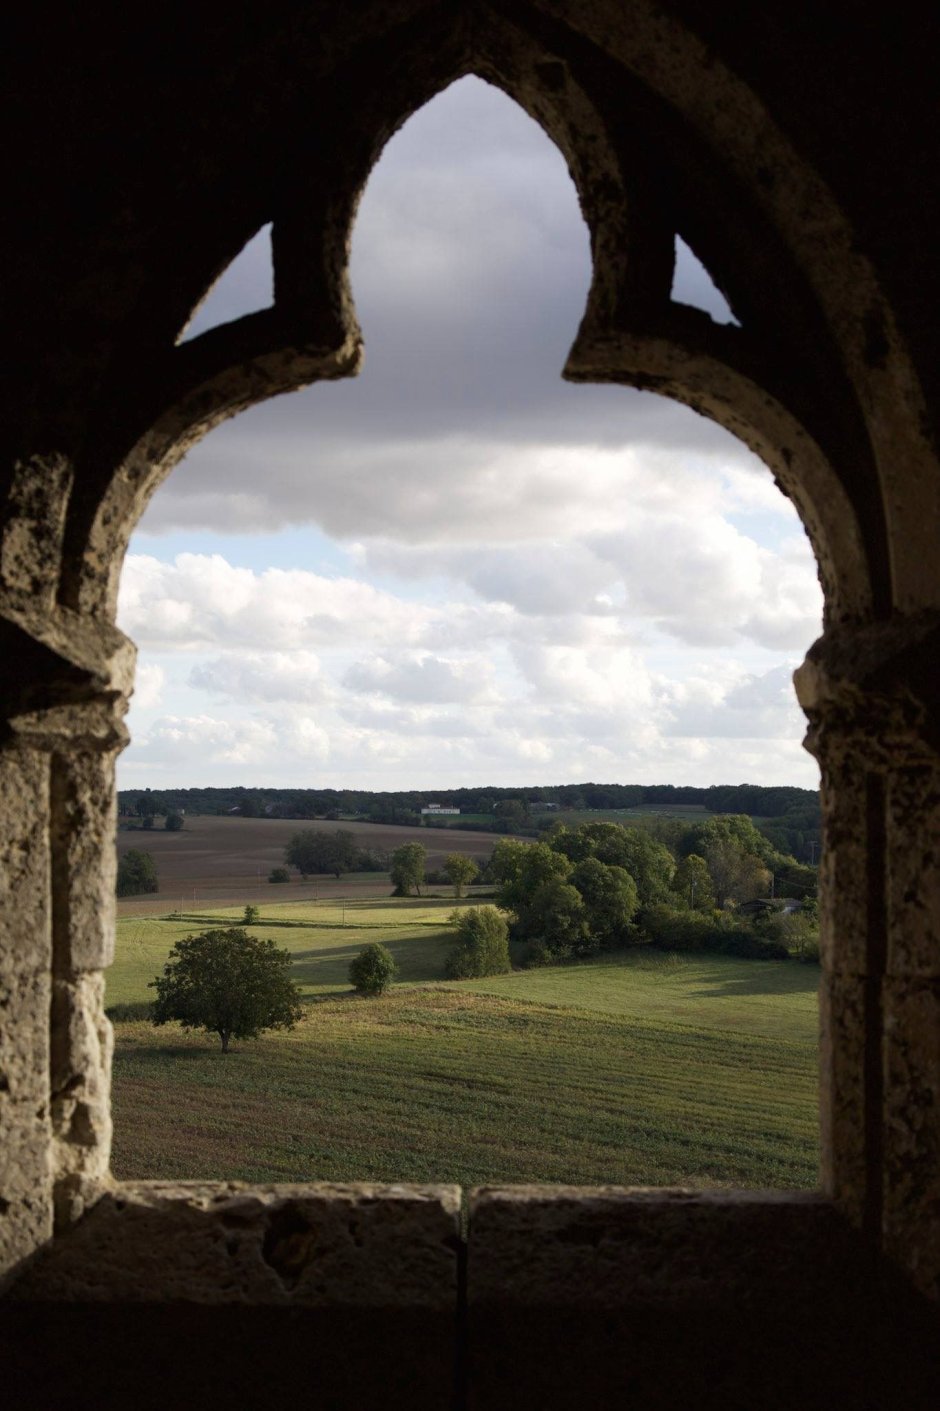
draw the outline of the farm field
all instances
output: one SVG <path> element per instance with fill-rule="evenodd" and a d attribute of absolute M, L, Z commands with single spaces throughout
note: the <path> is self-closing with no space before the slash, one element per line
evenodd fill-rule
<path fill-rule="evenodd" d="M 116 1022 L 114 1171 L 119 1178 L 294 1180 L 444 1180 L 470 1184 L 523 1181 L 710 1186 L 812 1187 L 817 1182 L 816 970 L 793 963 L 669 955 L 644 948 L 572 967 L 553 967 L 471 982 L 447 982 L 443 974 L 451 900 L 386 899 L 347 902 L 344 927 L 341 902 L 265 904 L 255 934 L 268 935 L 295 954 L 295 975 L 310 1003 L 298 1029 L 238 1044 L 224 1057 L 215 1038 L 133 1020 Z M 117 960 L 108 977 L 107 1004 L 138 1005 L 149 997 L 146 987 L 177 936 L 238 919 L 235 907 L 224 913 L 174 920 L 130 916 L 119 921 Z M 390 995 L 370 1001 L 351 995 L 345 971 L 356 949 L 373 938 L 385 941 L 401 967 Z"/>
<path fill-rule="evenodd" d="M 403 976 L 412 982 L 443 979 L 444 958 L 454 941 L 446 920 L 456 904 L 453 899 L 390 898 L 387 877 L 382 884 L 382 900 L 349 899 L 266 903 L 266 897 L 255 895 L 261 913 L 259 922 L 250 928 L 251 934 L 271 939 L 294 955 L 293 977 L 306 998 L 350 991 L 347 975 L 350 960 L 365 944 L 380 939 L 393 954 Z M 166 919 L 150 916 L 119 917 L 116 961 L 106 974 L 107 1005 L 144 1002 L 151 998 L 146 985 L 163 967 L 171 947 L 179 938 L 211 928 L 238 925 L 244 907 L 233 906 L 206 912 L 172 914 Z M 278 897 L 287 887 L 269 888 Z"/>
<path fill-rule="evenodd" d="M 272 867 L 284 864 L 284 847 L 297 832 L 306 829 L 351 831 L 359 847 L 388 853 L 408 841 L 420 841 L 428 850 L 428 868 L 434 871 L 448 852 L 463 852 L 481 861 L 490 855 L 497 837 L 490 833 L 439 830 L 379 824 L 197 815 L 187 818 L 183 829 L 172 833 L 159 826 L 149 830 L 122 828 L 117 835 L 118 856 L 135 847 L 150 853 L 156 863 L 160 884 L 158 893 L 118 900 L 118 915 L 160 915 L 173 908 L 191 911 L 268 899 L 270 892 L 278 899 L 302 900 L 349 895 L 376 897 L 389 894 L 388 878 L 380 874 L 348 874 L 341 879 L 327 878 L 273 885 L 266 881 Z"/>

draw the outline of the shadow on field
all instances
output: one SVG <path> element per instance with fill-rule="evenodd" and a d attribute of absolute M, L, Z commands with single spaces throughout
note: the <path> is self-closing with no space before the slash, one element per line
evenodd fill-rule
<path fill-rule="evenodd" d="M 383 936 L 382 943 L 392 956 L 398 968 L 398 981 L 410 983 L 444 979 L 444 956 L 453 944 L 452 934 L 440 927 L 426 936 L 396 939 Z M 346 965 L 363 948 L 364 938 L 352 935 L 347 942 L 338 945 L 295 952 L 293 956 L 292 978 L 301 983 L 319 984 L 334 981 L 338 983 L 347 982 Z"/>
<path fill-rule="evenodd" d="M 763 967 L 752 976 L 727 976 L 716 970 L 714 983 L 702 988 L 690 989 L 689 994 L 697 998 L 721 998 L 763 994 L 778 995 L 785 990 L 780 981 L 784 976 L 776 969 L 765 969 Z M 815 993 L 819 988 L 820 972 L 818 967 L 791 961 L 776 963 L 787 967 L 785 975 L 787 993 Z"/>
<path fill-rule="evenodd" d="M 300 962 L 345 955 L 363 948 L 363 941 L 355 935 L 350 935 L 349 939 L 330 947 L 317 947 L 302 951 L 292 951 L 292 958 L 295 966 Z M 403 938 L 389 938 L 382 941 L 382 945 L 395 957 L 420 953 L 434 937 L 430 936 L 416 937 L 410 936 Z M 453 943 L 452 934 L 443 927 L 435 926 L 436 935 Z"/>
<path fill-rule="evenodd" d="M 351 989 L 333 989 L 324 995 L 303 995 L 303 1003 L 308 1006 L 315 1005 L 363 1005 L 374 999 L 374 995 L 360 995 Z"/>
<path fill-rule="evenodd" d="M 207 1035 L 201 1047 L 195 1047 L 190 1043 L 175 1045 L 170 1037 L 165 1040 L 143 1047 L 134 1047 L 132 1054 L 128 1054 L 134 1065 L 151 1065 L 164 1067 L 167 1060 L 191 1062 L 198 1060 L 203 1061 L 214 1056 L 226 1060 L 237 1057 L 239 1053 L 248 1051 L 245 1046 L 254 1041 L 242 1040 L 233 1046 L 227 1054 L 222 1053 L 220 1042 L 216 1039 L 214 1043 Z M 179 1029 L 178 1034 L 181 1039 L 184 1031 Z"/>
<path fill-rule="evenodd" d="M 335 946 L 314 948 L 309 950 L 292 952 L 292 961 L 295 970 L 300 968 L 304 961 L 313 962 L 349 955 L 354 951 L 361 948 L 352 937 L 349 941 Z M 393 950 L 394 943 L 388 943 L 386 948 Z"/>
<path fill-rule="evenodd" d="M 245 923 L 241 917 L 221 917 L 203 913 L 186 913 L 172 912 L 156 919 L 173 924 L 185 923 L 199 926 L 203 929 L 245 929 Z M 261 926 L 273 928 L 297 928 L 302 929 L 335 928 L 335 923 L 316 921 L 259 918 L 254 922 L 248 924 L 252 929 Z"/>
<path fill-rule="evenodd" d="M 113 1022 L 136 1022 L 149 1020 L 152 1004 L 148 999 L 144 1001 L 121 1002 L 106 1006 L 105 1011 L 106 1017 Z"/>
<path fill-rule="evenodd" d="M 404 920 L 397 923 L 386 915 L 380 920 L 359 920 L 362 912 L 374 909 L 382 899 L 348 899 L 348 917 L 345 923 L 335 918 L 343 908 L 343 898 L 332 898 L 307 901 L 303 905 L 331 907 L 332 919 L 311 919 L 269 918 L 262 914 L 253 922 L 249 923 L 247 929 L 268 928 L 331 930 L 341 929 L 344 925 L 351 930 L 387 929 L 398 924 L 415 924 Z M 247 928 L 241 917 L 222 917 L 204 912 L 189 913 L 173 911 L 153 919 L 173 924 L 189 924 L 206 929 L 208 923 L 214 929 Z M 476 898 L 457 899 L 431 894 L 420 898 L 394 898 L 394 910 L 403 912 L 427 908 L 429 902 L 445 900 L 457 907 L 468 904 Z M 441 922 L 430 919 L 425 925 L 439 927 Z"/>

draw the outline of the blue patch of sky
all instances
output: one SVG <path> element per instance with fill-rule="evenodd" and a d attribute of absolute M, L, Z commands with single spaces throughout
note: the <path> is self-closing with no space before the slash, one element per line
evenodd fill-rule
<path fill-rule="evenodd" d="M 210 290 L 179 339 L 184 342 L 213 327 L 252 312 L 271 307 L 273 303 L 273 267 L 271 251 L 271 225 L 267 224 L 258 231 L 228 266 Z"/>
<path fill-rule="evenodd" d="M 358 570 L 347 548 L 313 525 L 304 524 L 268 532 L 246 533 L 217 532 L 200 528 L 196 533 L 181 529 L 162 533 L 138 532 L 133 540 L 132 552 L 149 555 L 165 563 L 171 563 L 181 553 L 219 554 L 234 566 L 260 573 L 270 568 L 289 570 L 298 569 L 330 577 L 358 576 Z"/>
<path fill-rule="evenodd" d="M 684 241 L 677 235 L 675 243 L 676 262 L 671 296 L 674 300 L 703 310 L 711 316 L 715 322 L 739 326 L 726 300 L 715 284 L 709 272 Z"/>
<path fill-rule="evenodd" d="M 370 585 L 404 600 L 425 603 L 443 600 L 465 599 L 468 594 L 459 581 L 447 575 L 424 576 L 414 579 L 370 568 L 366 575 L 352 547 L 333 538 L 314 525 L 304 524 L 268 532 L 234 533 L 199 530 L 197 534 L 183 530 L 154 533 L 139 531 L 134 538 L 130 552 L 149 556 L 171 565 L 179 554 L 219 555 L 234 567 L 248 569 L 259 575 L 270 569 L 305 571 L 329 578 L 349 578 L 368 581 Z"/>

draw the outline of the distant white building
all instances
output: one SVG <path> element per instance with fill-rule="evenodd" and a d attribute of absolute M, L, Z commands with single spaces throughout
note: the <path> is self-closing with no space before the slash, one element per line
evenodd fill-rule
<path fill-rule="evenodd" d="M 449 815 L 454 816 L 460 814 L 461 810 L 455 807 L 444 807 L 436 803 L 431 803 L 421 808 L 421 815 L 428 815 L 440 816 Z"/>

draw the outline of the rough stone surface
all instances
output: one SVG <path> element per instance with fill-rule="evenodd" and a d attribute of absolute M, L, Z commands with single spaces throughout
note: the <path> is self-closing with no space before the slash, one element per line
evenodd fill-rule
<path fill-rule="evenodd" d="M 15 465 L 6 520 L 0 539 L 0 582 L 6 592 L 32 605 L 42 602 L 49 610 L 54 609 L 65 519 L 72 478 L 72 467 L 62 456 L 35 456 L 26 463 Z"/>
<path fill-rule="evenodd" d="M 940 1387 L 933 1345 L 924 1341 L 925 1313 L 862 1246 L 832 1205 L 815 1196 L 521 1187 L 471 1193 L 468 1259 L 468 1322 L 469 1406 L 476 1408 L 634 1405 L 667 1409 L 687 1402 L 698 1407 L 824 1408 L 838 1405 L 928 1407 Z M 820 1337 L 826 1342 L 825 1360 L 806 1353 Z"/>
<path fill-rule="evenodd" d="M 888 784 L 887 869 L 887 903 L 889 910 L 887 965 L 891 973 L 940 981 L 940 758 L 935 766 L 926 764 L 893 770 Z"/>
<path fill-rule="evenodd" d="M 0 1095 L 0 1284 L 5 1273 L 51 1233 L 52 1203 L 49 1157 L 51 1137 L 48 1077 L 51 941 L 48 845 L 43 825 L 48 811 L 48 764 L 42 755 L 13 745 L 0 750 Z"/>
<path fill-rule="evenodd" d="M 89 970 L 102 970 L 112 963 L 114 952 L 116 853 L 113 842 L 116 830 L 116 805 L 113 750 L 73 752 L 56 755 L 53 774 L 51 831 L 56 885 L 54 901 L 55 957 L 56 974 L 64 978 Z"/>
<path fill-rule="evenodd" d="M 868 1148 L 869 1112 L 866 1065 L 866 1006 L 870 983 L 864 977 L 841 973 L 824 975 L 820 987 L 820 1088 L 821 1186 L 826 1195 L 836 1198 L 841 1209 L 862 1226 L 871 1197 L 871 1173 Z"/>
<path fill-rule="evenodd" d="M 869 820 L 867 814 L 867 775 L 855 751 L 836 750 L 821 754 L 822 778 L 822 798 L 826 841 L 820 864 L 820 919 L 821 953 L 823 966 L 861 976 L 868 973 L 870 962 L 870 936 L 872 919 L 869 907 L 868 868 Z"/>
<path fill-rule="evenodd" d="M 940 1112 L 940 981 L 890 978 L 885 985 L 885 1085 L 886 1101 L 884 1222 L 886 1248 L 925 1293 L 940 1303 Z"/>
<path fill-rule="evenodd" d="M 500 1301 L 546 1306 L 559 1301 L 572 1306 L 604 1308 L 710 1300 L 720 1288 L 722 1298 L 753 1298 L 762 1284 L 766 1292 L 804 1278 L 806 1250 L 814 1246 L 814 1273 L 819 1277 L 838 1260 L 846 1229 L 829 1202 L 812 1193 L 705 1193 L 682 1190 L 519 1186 L 471 1191 L 468 1290 L 469 1303 Z"/>
<path fill-rule="evenodd" d="M 52 994 L 52 1036 L 50 1074 L 53 1143 L 50 1152 L 55 1189 L 54 1197 L 56 1220 L 60 1227 L 78 1218 L 84 1212 L 86 1184 L 107 1178 L 112 1128 L 110 1110 L 110 1084 L 113 1037 L 111 1025 L 104 1013 L 104 977 L 99 971 L 69 979 L 54 978 Z"/>
<path fill-rule="evenodd" d="M 119 1185 L 101 1196 L 77 1227 L 38 1257 L 11 1290 L 15 1300 L 215 1304 L 236 1303 L 336 1307 L 423 1309 L 454 1313 L 457 1299 L 460 1192 L 456 1186 L 314 1185 L 301 1186 L 179 1185 L 155 1182 Z"/>

